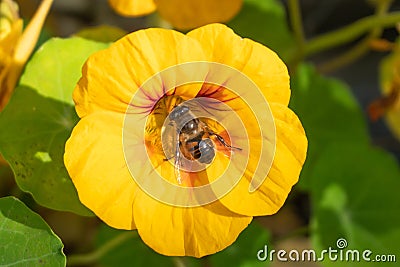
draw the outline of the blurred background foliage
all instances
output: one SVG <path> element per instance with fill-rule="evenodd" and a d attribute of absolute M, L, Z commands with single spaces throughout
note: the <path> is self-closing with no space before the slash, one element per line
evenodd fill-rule
<path fill-rule="evenodd" d="M 169 26 L 155 14 L 139 18 L 123 18 L 115 14 L 109 7 L 106 0 L 55 0 L 37 46 L 41 48 L 32 56 L 8 105 L 0 114 L 0 152 L 7 162 L 0 163 L 0 197 L 0 221 L 4 222 L 0 230 L 0 266 L 11 264 L 25 266 L 23 262 L 18 262 L 22 248 L 30 248 L 23 255 L 24 259 L 32 260 L 33 265 L 58 266 L 65 265 L 65 257 L 60 249 L 63 243 L 69 266 L 274 266 L 355 266 L 355 262 L 262 262 L 257 259 L 257 252 L 267 244 L 269 248 L 291 250 L 336 248 L 337 238 L 346 238 L 350 249 L 369 249 L 376 254 L 393 254 L 400 260 L 400 194 L 399 145 L 400 111 L 400 85 L 397 81 L 400 58 L 396 41 L 399 34 L 395 23 L 400 21 L 400 2 L 387 0 L 331 0 L 327 1 L 309 0 L 245 0 L 241 12 L 227 24 L 243 37 L 248 37 L 266 45 L 276 51 L 290 68 L 292 95 L 290 106 L 299 116 L 305 128 L 309 142 L 308 156 L 299 181 L 282 209 L 275 215 L 255 219 L 234 244 L 223 251 L 200 259 L 185 257 L 165 257 L 154 252 L 143 243 L 135 232 L 112 230 L 80 204 L 62 161 L 65 142 L 78 119 L 74 110 L 71 93 L 80 75 L 80 67 L 90 54 L 105 47 L 128 32 L 159 25 Z M 34 0 L 19 0 L 20 11 L 25 23 L 29 22 L 40 1 Z M 12 230 L 26 233 L 21 240 L 11 239 Z M 397 266 L 396 263 L 371 263 L 367 266 Z M 12 255 L 6 245 L 12 240 L 16 253 Z M 23 222 L 27 227 L 20 229 L 20 225 L 12 222 Z"/>

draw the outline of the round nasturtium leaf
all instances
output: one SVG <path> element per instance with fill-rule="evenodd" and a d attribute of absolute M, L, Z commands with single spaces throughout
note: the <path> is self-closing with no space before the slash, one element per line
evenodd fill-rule
<path fill-rule="evenodd" d="M 298 67 L 295 75 L 291 77 L 291 84 L 292 94 L 289 106 L 292 108 L 302 121 L 309 143 L 307 158 L 300 177 L 298 186 L 303 189 L 310 189 L 310 173 L 316 165 L 315 163 L 326 147 L 332 144 L 346 144 L 349 146 L 356 144 L 368 144 L 369 138 L 365 118 L 361 109 L 348 87 L 338 80 L 321 76 L 313 67 L 303 64 Z"/>
<path fill-rule="evenodd" d="M 63 250 L 63 245 L 60 239 L 55 235 L 47 224 L 40 216 L 29 209 L 24 203 L 13 197 L 0 198 L 0 266 L 49 266 L 54 267 L 61 266 L 65 266 L 66 260 Z"/>
<path fill-rule="evenodd" d="M 400 230 L 399 226 L 400 216 L 400 199 L 398 191 L 400 187 L 400 171 L 399 166 L 395 158 L 385 151 L 360 144 L 351 146 L 338 144 L 328 147 L 315 163 L 315 167 L 310 177 L 312 185 L 311 192 L 311 201 L 313 213 L 312 224 L 312 237 L 315 247 L 320 251 L 331 248 L 338 250 L 338 240 L 342 239 L 344 254 L 348 250 L 358 250 L 360 254 L 365 250 L 372 250 L 371 260 L 375 259 L 375 255 L 394 255 L 399 259 L 400 243 Z M 365 266 L 372 264 L 361 260 L 359 265 L 354 262 L 341 262 L 340 266 Z M 337 262 L 330 262 L 328 259 L 324 266 L 336 266 Z M 393 263 L 385 263 L 384 266 L 398 266 Z"/>
<path fill-rule="evenodd" d="M 65 143 L 78 119 L 74 109 L 72 94 L 74 88 L 81 75 L 81 67 L 89 55 L 109 45 L 104 43 L 98 43 L 80 38 L 60 39 L 56 38 L 48 41 L 35 53 L 27 65 L 19 85 L 5 109 L 0 114 L 0 152 L 12 167 L 18 186 L 24 191 L 29 192 L 38 203 L 46 207 L 53 209 L 73 212 L 82 215 L 92 215 L 90 211 L 80 203 L 75 189 L 64 166 L 63 157 Z"/>
<path fill-rule="evenodd" d="M 37 91 L 40 95 L 73 105 L 72 93 L 76 84 L 81 76 L 81 70 L 84 63 L 89 56 L 95 52 L 109 47 L 109 43 L 97 42 L 77 37 L 67 39 L 53 38 L 48 41 L 41 47 L 37 51 L 27 65 L 20 81 L 20 85 L 28 86 Z"/>

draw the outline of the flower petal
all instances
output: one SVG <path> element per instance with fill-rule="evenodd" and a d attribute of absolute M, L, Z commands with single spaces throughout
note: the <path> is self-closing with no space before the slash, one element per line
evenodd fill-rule
<path fill-rule="evenodd" d="M 118 13 L 123 16 L 141 16 L 149 14 L 155 11 L 156 7 L 153 0 L 108 0 L 109 3 L 112 8 Z"/>
<path fill-rule="evenodd" d="M 275 102 L 288 105 L 290 96 L 289 77 L 287 69 L 285 65 L 275 52 L 264 46 L 249 39 L 244 39 L 234 33 L 231 29 L 224 25 L 220 24 L 211 24 L 191 31 L 187 35 L 198 40 L 203 47 L 205 54 L 209 56 L 208 60 L 228 65 L 241 71 L 251 79 L 261 90 L 268 102 Z"/>
<path fill-rule="evenodd" d="M 252 217 L 241 216 L 232 212 L 227 209 L 218 201 L 201 207 L 193 208 L 188 208 L 176 207 L 164 204 L 150 197 L 144 193 L 139 193 L 135 199 L 134 214 L 138 231 L 143 241 L 149 246 L 159 253 L 171 256 L 191 256 L 200 257 L 220 251 L 235 241 L 240 232 L 246 228 L 251 221 Z"/>
<path fill-rule="evenodd" d="M 231 210 L 237 213 L 250 216 L 255 216 L 270 215 L 276 213 L 284 203 L 292 187 L 298 180 L 301 169 L 306 157 L 307 145 L 307 139 L 303 127 L 295 114 L 290 109 L 283 105 L 272 103 L 271 110 L 274 116 L 276 128 L 276 149 L 273 163 L 267 178 L 255 192 L 251 193 L 249 191 L 250 180 L 252 175 L 251 171 L 245 174 L 234 189 L 219 201 Z"/>
<path fill-rule="evenodd" d="M 203 0 L 199 1 L 191 0 L 154 0 L 157 6 L 157 9 L 161 16 L 175 27 L 182 30 L 192 29 L 201 26 L 211 23 L 222 22 L 226 22 L 233 18 L 239 11 L 242 5 L 242 0 Z"/>
<path fill-rule="evenodd" d="M 89 57 L 82 70 L 83 74 L 75 90 L 73 95 L 78 115 L 82 117 L 98 109 L 110 110 L 124 113 L 136 92 L 150 77 L 169 67 L 186 62 L 204 60 L 204 55 L 198 42 L 176 31 L 161 29 L 148 29 L 135 32 L 124 37 L 106 49 L 98 52 Z M 165 93 L 166 87 L 171 88 L 182 73 L 176 73 L 176 77 L 164 77 L 152 80 L 152 84 L 146 85 L 143 96 L 148 103 L 141 103 L 145 106 L 153 105 Z M 201 85 L 184 89 L 180 94 L 186 94 L 187 98 L 195 97 Z"/>
<path fill-rule="evenodd" d="M 104 221 L 112 227 L 123 229 L 134 229 L 135 226 L 132 215 L 132 206 L 133 200 L 138 189 L 130 174 L 125 162 L 122 143 L 122 128 L 124 115 L 112 112 L 97 112 L 80 120 L 74 129 L 66 145 L 64 159 L 65 164 L 74 184 L 77 189 L 80 201 Z"/>

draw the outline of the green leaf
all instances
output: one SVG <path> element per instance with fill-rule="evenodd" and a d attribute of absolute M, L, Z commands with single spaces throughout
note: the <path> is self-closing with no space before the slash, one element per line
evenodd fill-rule
<path fill-rule="evenodd" d="M 369 147 L 361 144 L 350 146 L 342 144 L 337 144 L 328 147 L 316 162 L 311 176 L 312 186 L 311 195 L 312 207 L 314 214 L 312 221 L 313 229 L 312 238 L 315 245 L 319 250 L 331 248 L 337 249 L 336 241 L 340 238 L 346 239 L 348 245 L 345 249 L 356 249 L 361 252 L 369 248 L 373 253 L 371 258 L 378 254 L 395 255 L 399 259 L 400 243 L 400 230 L 399 226 L 400 216 L 400 200 L 398 191 L 400 187 L 400 168 L 393 156 L 379 149 Z M 336 262 L 327 261 L 324 266 L 338 266 Z M 354 266 L 352 262 L 342 262 L 340 266 Z M 386 262 L 384 266 L 395 266 Z M 366 262 L 361 262 L 359 266 L 364 266 Z"/>
<path fill-rule="evenodd" d="M 79 38 L 70 39 L 52 39 L 43 45 L 34 55 L 32 59 L 27 65 L 19 86 L 16 90 L 9 103 L 0 115 L 0 151 L 5 159 L 9 162 L 15 175 L 18 186 L 24 191 L 29 192 L 38 203 L 49 208 L 58 210 L 71 211 L 81 215 L 91 215 L 92 213 L 80 203 L 75 189 L 63 164 L 64 145 L 78 119 L 73 106 L 72 92 L 80 76 L 82 65 L 90 54 L 107 46 L 103 43 L 97 43 Z"/>
<path fill-rule="evenodd" d="M 28 86 L 34 89 L 43 96 L 50 97 L 63 102 L 73 105 L 72 94 L 76 84 L 81 76 L 81 68 L 88 57 L 96 51 L 107 48 L 109 44 L 91 41 L 77 37 L 66 39 L 52 38 L 41 47 L 34 55 L 27 65 L 20 81 L 20 85 Z"/>
<path fill-rule="evenodd" d="M 346 144 L 350 145 L 360 143 L 367 144 L 369 140 L 365 119 L 361 109 L 347 86 L 341 82 L 337 80 L 319 75 L 313 68 L 307 65 L 300 65 L 292 79 L 291 85 L 292 91 L 291 101 L 289 106 L 294 110 L 299 117 L 305 130 L 308 139 L 309 145 L 306 162 L 303 168 L 299 182 L 299 186 L 303 189 L 307 189 L 310 187 L 309 182 L 310 171 L 316 166 L 315 162 L 326 147 L 332 144 Z"/>
<path fill-rule="evenodd" d="M 101 265 L 105 267 L 109 266 L 112 267 L 119 267 L 117 266 L 126 267 L 128 262 L 130 266 L 156 266 L 171 267 L 180 266 L 182 261 L 186 267 L 194 267 L 201 266 L 199 263 L 200 260 L 187 257 L 170 257 L 158 254 L 141 241 L 142 240 L 137 236 L 126 240 L 103 256 L 100 260 Z M 117 230 L 102 224 L 97 236 L 97 246 L 99 247 L 107 243 L 128 231 Z"/>
<path fill-rule="evenodd" d="M 264 246 L 269 244 L 270 239 L 270 235 L 268 231 L 263 227 L 256 222 L 252 222 L 240 235 L 236 241 L 232 245 L 228 247 L 224 250 L 220 252 L 210 256 L 209 259 L 213 266 L 226 266 L 247 267 L 268 266 L 269 261 L 262 261 L 258 260 L 257 256 L 257 252 L 264 249 Z"/>
<path fill-rule="evenodd" d="M 64 144 L 68 137 L 73 126 L 78 119 L 72 106 L 40 95 L 31 88 L 20 85 L 16 90 L 10 102 L 6 108 L 0 115 L 0 128 L 5 130 L 0 132 L 0 148 L 4 157 L 11 165 L 18 185 L 23 191 L 30 192 L 39 204 L 53 209 L 71 211 L 84 215 L 91 214 L 79 201 L 74 187 L 63 164 L 63 158 Z"/>
<path fill-rule="evenodd" d="M 0 266 L 65 266 L 66 260 L 62 250 L 63 246 L 61 241 L 52 231 L 43 219 L 37 214 L 33 212 L 19 200 L 13 197 L 0 198 Z"/>
<path fill-rule="evenodd" d="M 241 12 L 228 24 L 239 36 L 250 38 L 267 46 L 278 53 L 284 60 L 287 59 L 294 48 L 295 43 L 292 35 L 288 28 L 285 10 L 280 1 L 272 0 L 244 0 L 243 6 Z"/>
<path fill-rule="evenodd" d="M 11 189 L 13 186 L 14 176 L 11 169 L 9 165 L 1 162 L 2 159 L 0 159 L 0 197 L 9 195 L 9 193 Z"/>

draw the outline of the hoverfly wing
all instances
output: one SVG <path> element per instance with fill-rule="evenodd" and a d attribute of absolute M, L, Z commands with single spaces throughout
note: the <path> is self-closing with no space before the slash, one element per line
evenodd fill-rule
<path fill-rule="evenodd" d="M 179 149 L 179 135 L 177 131 L 176 124 L 172 122 L 169 123 L 165 123 L 162 128 L 161 135 L 162 143 L 162 147 L 167 161 L 168 160 L 172 159 L 176 156 L 177 144 Z"/>

